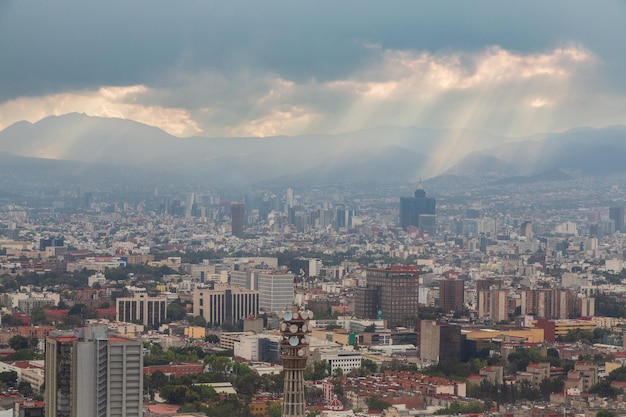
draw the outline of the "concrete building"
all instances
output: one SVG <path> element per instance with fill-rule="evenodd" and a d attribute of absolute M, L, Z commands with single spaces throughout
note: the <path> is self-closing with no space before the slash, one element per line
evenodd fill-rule
<path fill-rule="evenodd" d="M 478 291 L 478 317 L 481 319 L 486 319 L 496 323 L 502 321 L 508 321 L 508 306 L 507 302 L 508 290 L 492 289 L 490 290 L 482 290 Z"/>
<path fill-rule="evenodd" d="M 461 328 L 457 326 L 442 323 L 438 323 L 433 320 L 422 320 L 420 324 L 420 350 L 419 354 L 422 361 L 437 363 L 437 362 L 449 360 L 460 360 L 461 354 Z"/>
<path fill-rule="evenodd" d="M 399 326 L 415 326 L 418 315 L 419 284 L 417 267 L 412 266 L 392 266 L 388 268 L 368 268 L 366 272 L 366 287 L 374 291 L 358 291 L 355 295 L 355 310 L 359 310 L 369 316 L 375 310 L 371 308 L 371 301 L 376 301 L 376 317 L 358 317 L 362 318 L 375 318 L 387 320 L 388 325 L 392 327 Z"/>
<path fill-rule="evenodd" d="M 143 393 L 143 346 L 139 341 L 108 335 L 107 326 L 90 326 L 71 333 L 54 335 L 46 339 L 45 368 L 45 391 L 46 417 L 77 416 L 112 417 L 142 417 Z"/>
<path fill-rule="evenodd" d="M 428 198 L 420 183 L 418 187 L 415 191 L 413 197 L 400 197 L 399 216 L 399 226 L 405 229 L 411 226 L 422 228 L 423 225 L 420 224 L 420 215 L 427 215 L 436 216 L 436 202 L 434 198 Z M 429 220 L 428 228 L 434 228 L 434 221 Z"/>
<path fill-rule="evenodd" d="M 259 302 L 260 310 L 267 312 L 275 312 L 282 311 L 293 303 L 294 293 L 294 281 L 295 275 L 291 273 L 285 273 L 270 269 L 250 269 L 242 271 L 231 271 L 230 282 L 232 286 L 250 290 L 254 290 L 259 292 Z"/>
<path fill-rule="evenodd" d="M 45 412 L 44 401 L 39 401 L 28 400 L 24 401 L 20 401 L 15 403 L 13 412 L 12 416 L 17 417 L 43 417 Z"/>
<path fill-rule="evenodd" d="M 193 293 L 193 312 L 194 316 L 201 316 L 209 323 L 216 325 L 220 325 L 224 323 L 236 324 L 239 320 L 252 316 L 258 316 L 259 312 L 259 292 L 226 285 L 217 285 L 214 289 L 202 288 L 196 288 Z"/>
<path fill-rule="evenodd" d="M 439 307 L 443 309 L 446 312 L 454 311 L 459 312 L 463 310 L 464 300 L 464 281 L 455 278 L 452 278 L 439 281 Z"/>
<path fill-rule="evenodd" d="M 609 219 L 613 221 L 615 225 L 615 231 L 624 232 L 625 230 L 625 206 L 618 206 L 616 207 L 610 207 L 609 212 Z"/>
<path fill-rule="evenodd" d="M 326 361 L 330 373 L 334 373 L 339 368 L 345 374 L 349 373 L 352 370 L 361 367 L 362 356 L 361 352 L 352 350 L 339 350 L 341 351 L 334 350 L 318 349 L 313 352 L 312 357 L 314 361 Z"/>
<path fill-rule="evenodd" d="M 232 235 L 236 237 L 243 238 L 244 236 L 244 230 L 245 208 L 245 204 L 235 204 L 234 202 L 231 206 L 231 216 L 232 224 L 231 222 Z"/>
<path fill-rule="evenodd" d="M 116 299 L 116 317 L 117 321 L 130 323 L 138 321 L 147 326 L 154 326 L 164 322 L 166 320 L 167 304 L 167 298 L 163 296 L 151 297 L 145 292 L 138 291 L 131 297 L 124 297 Z"/>

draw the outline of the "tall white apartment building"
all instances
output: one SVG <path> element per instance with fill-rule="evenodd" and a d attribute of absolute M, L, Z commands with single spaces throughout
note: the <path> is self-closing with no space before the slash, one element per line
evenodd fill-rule
<path fill-rule="evenodd" d="M 69 333 L 52 334 L 46 341 L 45 364 L 45 417 L 64 417 L 83 416 L 106 417 L 141 417 L 143 401 L 143 347 L 140 341 L 109 335 L 107 326 L 94 325 Z"/>

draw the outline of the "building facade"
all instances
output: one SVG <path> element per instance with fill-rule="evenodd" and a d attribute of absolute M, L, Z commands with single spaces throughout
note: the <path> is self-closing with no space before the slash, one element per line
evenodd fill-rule
<path fill-rule="evenodd" d="M 232 224 L 231 222 L 232 235 L 236 237 L 243 238 L 244 236 L 245 204 L 237 204 L 233 203 L 231 206 L 231 218 Z"/>
<path fill-rule="evenodd" d="M 194 316 L 201 316 L 209 323 L 216 325 L 220 325 L 224 323 L 234 324 L 249 316 L 258 316 L 259 312 L 259 292 L 226 285 L 224 286 L 216 286 L 215 289 L 201 288 L 195 289 L 193 293 L 193 312 Z"/>
<path fill-rule="evenodd" d="M 126 297 L 118 298 L 116 302 L 116 313 L 117 321 L 131 323 L 136 322 L 140 322 L 144 325 L 149 326 L 155 326 L 166 321 L 167 305 L 167 297 L 151 297 L 145 292 L 139 292 L 130 297 Z"/>
<path fill-rule="evenodd" d="M 460 360 L 461 356 L 461 328 L 454 325 L 439 323 L 433 320 L 422 320 L 420 324 L 420 359 L 424 361 L 436 363 L 440 361 L 453 360 Z"/>
<path fill-rule="evenodd" d="M 453 279 L 448 279 L 439 281 L 439 307 L 441 308 L 446 312 L 454 311 L 459 312 L 463 310 L 464 302 L 464 281 L 462 280 L 451 278 Z"/>
<path fill-rule="evenodd" d="M 274 312 L 281 311 L 288 307 L 293 303 L 294 293 L 294 281 L 295 275 L 291 273 L 285 273 L 270 269 L 250 269 L 243 271 L 232 271 L 230 278 L 231 285 L 238 288 L 257 291 L 259 292 L 259 309 L 266 312 Z"/>
<path fill-rule="evenodd" d="M 436 216 L 436 202 L 434 198 L 427 198 L 425 192 L 420 185 L 415 192 L 413 197 L 400 197 L 400 204 L 399 209 L 400 213 L 399 218 L 399 223 L 402 228 L 406 229 L 411 226 L 414 226 L 420 228 L 428 226 L 428 228 L 434 228 L 434 219 L 423 219 L 428 220 L 428 224 L 420 225 L 420 216 L 425 215 Z"/>
<path fill-rule="evenodd" d="M 386 319 L 390 327 L 401 326 L 415 326 L 418 315 L 419 284 L 417 266 L 392 266 L 384 269 L 370 268 L 366 270 L 366 287 L 371 291 L 360 291 L 356 293 L 355 306 L 359 306 L 363 313 L 372 315 L 371 301 L 375 299 L 376 305 L 376 318 Z M 358 317 L 362 318 L 375 318 L 373 317 Z"/>
<path fill-rule="evenodd" d="M 90 326 L 69 334 L 52 335 L 46 339 L 45 366 L 45 417 L 68 417 L 83 416 L 106 417 L 142 417 L 143 395 L 143 344 L 138 341 L 109 335 L 107 326 Z"/>

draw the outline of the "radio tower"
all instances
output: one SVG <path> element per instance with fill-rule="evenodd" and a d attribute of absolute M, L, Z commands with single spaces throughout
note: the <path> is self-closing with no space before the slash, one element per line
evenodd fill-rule
<path fill-rule="evenodd" d="M 313 318 L 313 312 L 303 309 L 294 304 L 291 309 L 288 309 L 282 313 L 282 321 L 280 329 L 282 335 L 281 348 L 281 356 L 283 364 L 284 374 L 284 393 L 282 413 L 282 417 L 306 417 L 305 410 L 306 406 L 304 388 L 304 372 L 306 365 L 308 354 L 308 336 L 311 331 L 309 320 Z"/>

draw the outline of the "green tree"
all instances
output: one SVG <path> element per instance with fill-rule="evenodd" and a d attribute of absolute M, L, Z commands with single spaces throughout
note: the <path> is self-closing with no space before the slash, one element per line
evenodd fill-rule
<path fill-rule="evenodd" d="M 185 307 L 177 299 L 168 305 L 166 314 L 168 319 L 172 321 L 177 321 L 185 319 L 187 313 Z"/>
<path fill-rule="evenodd" d="M 625 366 L 621 366 L 621 367 L 616 369 L 609 373 L 608 377 L 606 378 L 610 381 L 626 381 L 626 368 Z"/>
<path fill-rule="evenodd" d="M 377 365 L 374 361 L 367 359 L 362 359 L 361 364 L 361 368 L 363 368 L 364 369 L 366 373 L 376 373 L 377 369 Z"/>
<path fill-rule="evenodd" d="M 240 394 L 250 397 L 254 395 L 260 388 L 262 384 L 262 380 L 260 376 L 254 372 L 249 372 L 239 377 L 235 381 L 235 386 Z"/>
<path fill-rule="evenodd" d="M 33 325 L 38 325 L 46 322 L 46 317 L 45 313 L 42 308 L 38 307 L 34 308 L 31 312 L 31 321 Z"/>
<path fill-rule="evenodd" d="M 606 397 L 614 399 L 622 392 L 617 388 L 612 386 L 610 381 L 606 380 L 603 380 L 594 385 L 589 388 L 588 392 L 592 394 L 596 394 L 602 397 Z"/>
<path fill-rule="evenodd" d="M 23 395 L 27 397 L 33 396 L 32 395 L 34 391 L 30 383 L 25 381 L 21 381 L 17 386 L 17 390 Z"/>
<path fill-rule="evenodd" d="M 14 388 L 17 383 L 17 373 L 14 371 L 6 371 L 4 372 L 0 372 L 0 382 L 1 382 Z"/>
<path fill-rule="evenodd" d="M 203 316 L 194 316 L 188 320 L 190 325 L 192 326 L 196 326 L 205 327 L 207 323 Z"/>
<path fill-rule="evenodd" d="M 183 404 L 190 396 L 191 391 L 189 387 L 182 385 L 167 385 L 162 388 L 160 393 L 163 398 L 165 398 L 168 403 L 175 404 Z"/>
<path fill-rule="evenodd" d="M 601 409 L 596 413 L 596 417 L 617 417 L 617 415 L 614 411 L 607 409 Z"/>
<path fill-rule="evenodd" d="M 28 340 L 26 337 L 20 335 L 16 335 L 16 336 L 11 337 L 8 342 L 10 347 L 16 351 L 24 349 L 28 349 L 29 345 Z"/>
<path fill-rule="evenodd" d="M 280 402 L 276 401 L 272 401 L 267 404 L 266 413 L 270 417 L 281 417 L 282 415 L 282 405 Z"/>
<path fill-rule="evenodd" d="M 370 397 L 367 401 L 368 409 L 371 410 L 376 410 L 381 411 L 387 408 L 391 407 L 391 403 L 388 402 L 383 400 L 378 397 Z"/>

